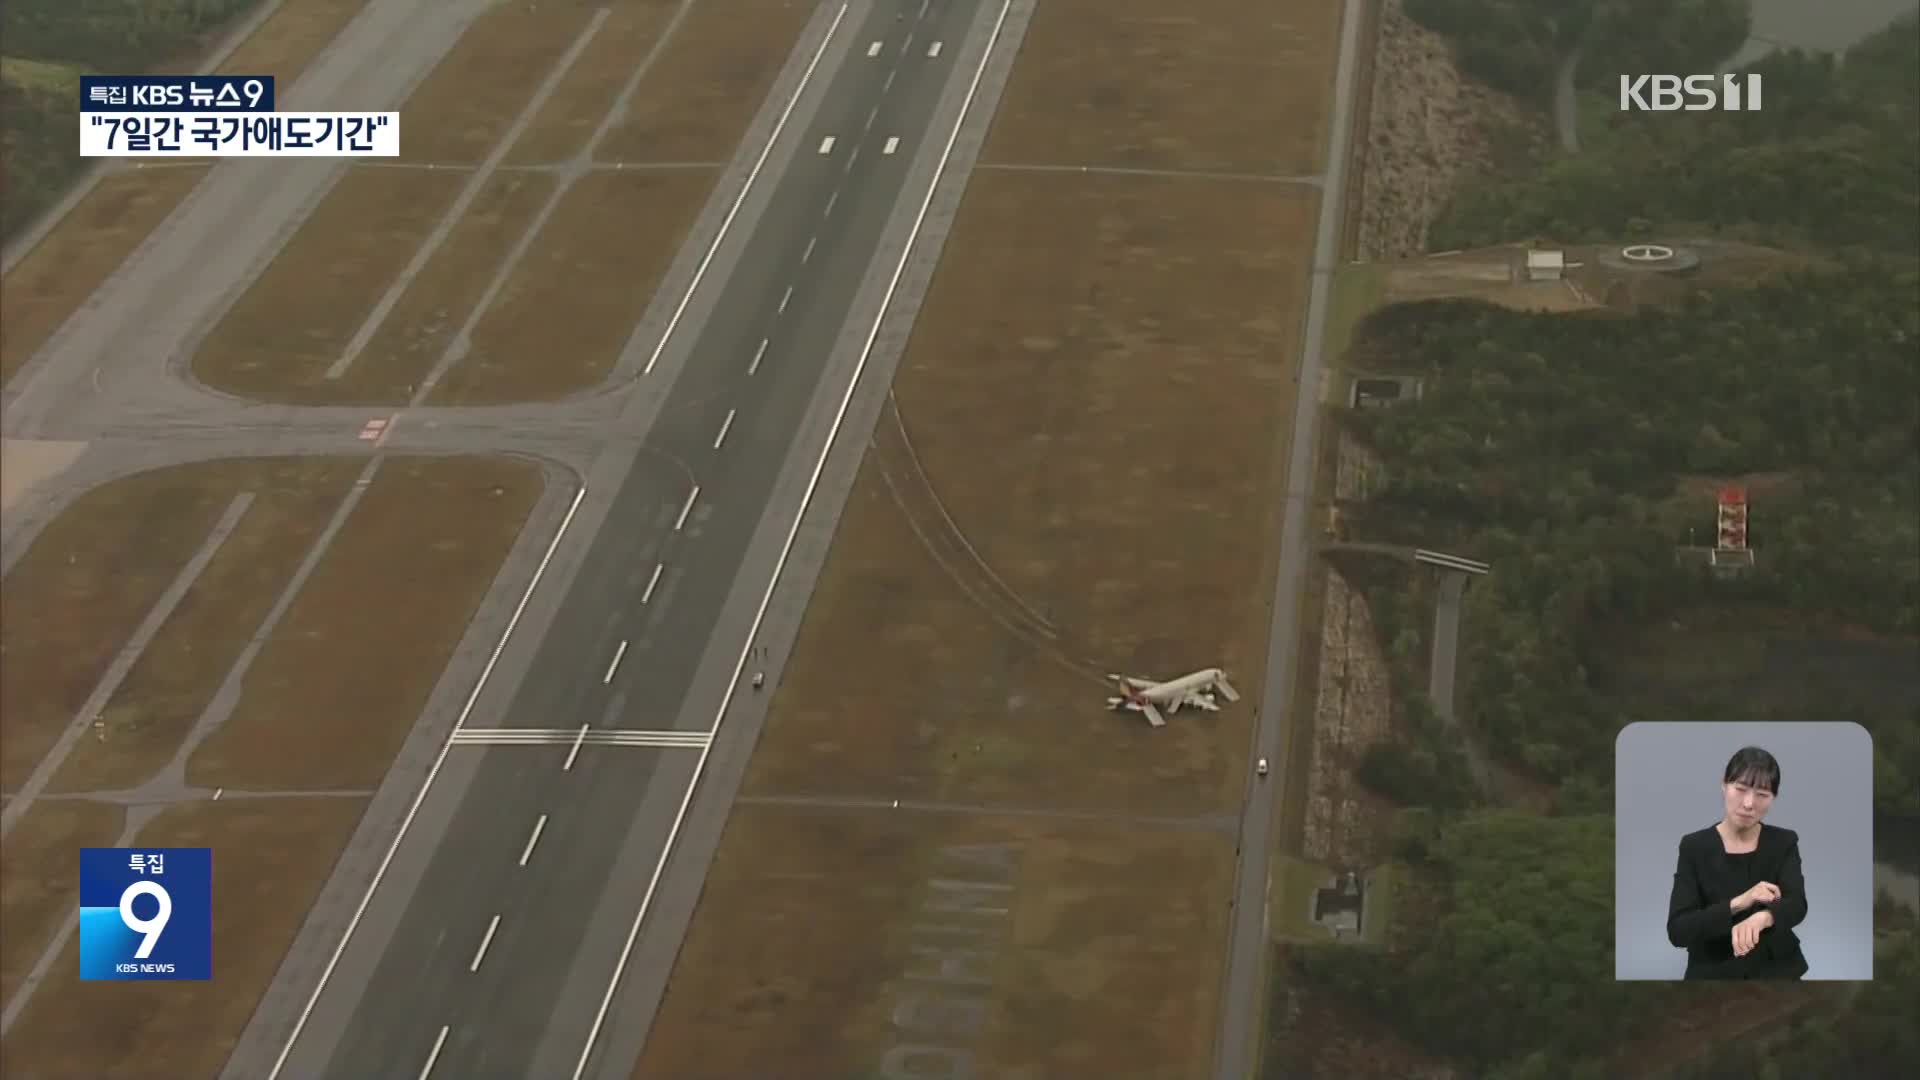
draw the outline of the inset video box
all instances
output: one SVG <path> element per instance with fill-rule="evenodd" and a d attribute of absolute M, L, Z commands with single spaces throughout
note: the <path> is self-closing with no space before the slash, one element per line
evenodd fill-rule
<path fill-rule="evenodd" d="M 150 157 L 390 158 L 399 156 L 399 114 L 395 112 L 274 112 L 275 80 L 270 76 L 82 76 L 80 85 L 79 152 L 81 157 Z"/>

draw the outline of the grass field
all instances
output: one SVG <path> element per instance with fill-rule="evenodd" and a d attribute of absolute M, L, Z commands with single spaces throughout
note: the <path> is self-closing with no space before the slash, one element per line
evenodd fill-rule
<path fill-rule="evenodd" d="M 883 811 L 795 811 L 782 807 L 737 807 L 635 1078 L 754 1075 L 777 1061 L 785 1074 L 812 1076 L 876 1076 L 889 1050 L 914 1044 L 958 1047 L 964 1035 L 977 1034 L 982 1075 L 1185 1077 L 1210 1051 L 1233 853 L 1230 839 L 1112 825 L 1043 823 Z M 951 979 L 928 979 L 944 967 Z"/>
<path fill-rule="evenodd" d="M 132 841 L 136 846 L 203 846 L 215 849 L 213 919 L 214 979 L 203 982 L 83 982 L 78 979 L 78 937 L 73 935 L 1 1046 L 11 1075 L 91 1078 L 211 1077 L 218 1074 L 366 806 L 363 798 L 311 799 L 241 799 L 176 805 L 165 810 Z M 70 847 L 55 861 L 63 877 L 73 876 Z"/>
<path fill-rule="evenodd" d="M 206 172 L 203 167 L 134 170 L 105 177 L 0 281 L 0 384 L 8 380 L 185 198 Z M 274 73 L 282 88 L 287 88 L 365 5 L 368 0 L 287 0 L 234 52 L 220 70 L 225 73 Z"/>
<path fill-rule="evenodd" d="M 612 9 L 606 21 L 567 72 L 504 160 L 508 165 L 535 165 L 566 161 L 586 149 L 587 141 L 613 106 L 620 91 L 633 76 L 637 63 L 652 50 L 679 0 L 630 0 Z"/>
<path fill-rule="evenodd" d="M 81 801 L 37 802 L 21 819 L 14 834 L 0 850 L 0 1001 L 10 1001 L 19 984 L 31 971 L 46 944 L 67 918 L 74 914 L 78 890 L 75 851 L 84 846 L 113 846 L 123 829 L 124 810 L 116 805 Z"/>
<path fill-rule="evenodd" d="M 1192 0 L 1172 8 L 1152 0 L 1046 0 L 1037 7 L 981 161 L 993 163 L 1208 170 L 1284 175 L 1321 172 L 1340 7 L 1333 3 L 1250 4 L 1242 0 Z"/>

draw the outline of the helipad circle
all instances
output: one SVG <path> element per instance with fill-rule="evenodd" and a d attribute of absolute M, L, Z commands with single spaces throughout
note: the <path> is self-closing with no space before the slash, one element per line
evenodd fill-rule
<path fill-rule="evenodd" d="M 1625 246 L 1620 251 L 1621 256 L 1630 261 L 1643 263 L 1669 261 L 1676 255 L 1672 248 L 1658 244 L 1642 243 Z"/>

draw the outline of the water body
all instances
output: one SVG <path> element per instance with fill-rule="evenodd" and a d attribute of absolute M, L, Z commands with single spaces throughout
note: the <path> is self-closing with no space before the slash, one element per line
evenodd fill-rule
<path fill-rule="evenodd" d="M 1753 36 L 1731 62 L 1734 67 L 1751 61 L 1781 46 L 1823 51 L 1839 51 L 1885 27 L 1900 16 L 1920 8 L 1916 0 L 1751 0 Z"/>

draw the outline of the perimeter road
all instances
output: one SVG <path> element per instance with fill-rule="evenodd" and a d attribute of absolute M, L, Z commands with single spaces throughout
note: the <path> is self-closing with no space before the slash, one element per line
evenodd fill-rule
<path fill-rule="evenodd" d="M 1319 413 L 1325 327 L 1331 280 L 1338 267 L 1361 10 L 1360 0 L 1345 0 L 1333 96 L 1325 177 L 1319 210 L 1308 306 L 1304 325 L 1297 399 L 1287 476 L 1279 564 L 1266 667 L 1268 675 L 1255 734 L 1255 755 L 1271 761 L 1271 781 L 1249 777 L 1250 796 L 1246 799 L 1213 1075 L 1218 1080 L 1243 1080 L 1252 1075 L 1261 1058 L 1255 1039 L 1263 1028 L 1265 979 L 1269 949 L 1266 904 L 1274 820 L 1283 778 L 1289 774 L 1285 758 L 1288 721 L 1311 724 L 1311 715 L 1292 718 L 1301 598 L 1311 552 L 1308 530 Z"/>

